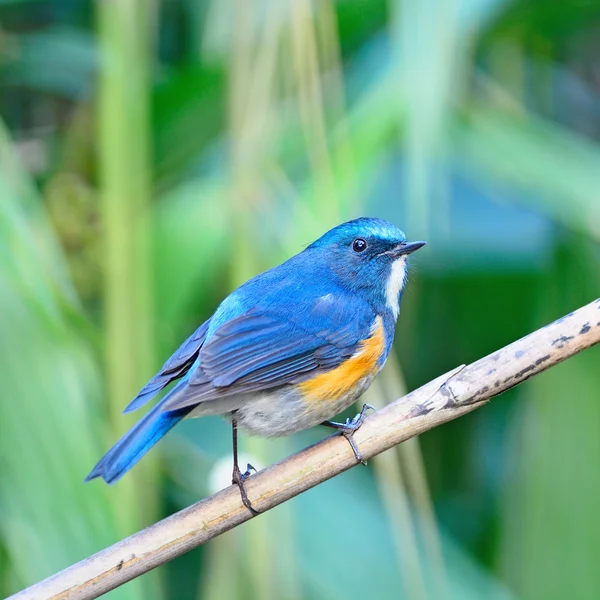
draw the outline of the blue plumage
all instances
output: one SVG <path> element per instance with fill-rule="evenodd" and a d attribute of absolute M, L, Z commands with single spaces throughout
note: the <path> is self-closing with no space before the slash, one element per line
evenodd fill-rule
<path fill-rule="evenodd" d="M 138 462 L 143 455 L 173 427 L 190 412 L 191 408 L 178 410 L 170 412 L 164 412 L 160 403 L 154 407 L 131 429 L 124 435 L 96 465 L 84 481 L 88 481 L 101 476 L 107 483 L 112 484 L 122 477 L 126 472 Z"/>
<path fill-rule="evenodd" d="M 124 411 L 136 410 L 173 382 L 179 380 L 176 386 L 129 431 L 95 466 L 86 480 L 101 477 L 112 484 L 178 422 L 184 417 L 231 413 L 236 415 L 242 426 L 261 435 L 280 435 L 311 426 L 331 417 L 348 405 L 364 390 L 386 359 L 392 344 L 400 299 L 406 278 L 406 256 L 424 243 L 407 243 L 404 234 L 394 226 L 378 219 L 358 219 L 339 226 L 284 263 L 248 281 L 226 298 L 212 316 L 189 337 Z M 329 372 L 340 378 L 336 369 L 354 359 L 351 386 L 326 383 L 327 401 L 318 402 L 307 396 L 311 383 Z M 339 397 L 331 398 L 332 391 L 340 388 Z M 358 359 L 365 351 L 366 358 Z"/>

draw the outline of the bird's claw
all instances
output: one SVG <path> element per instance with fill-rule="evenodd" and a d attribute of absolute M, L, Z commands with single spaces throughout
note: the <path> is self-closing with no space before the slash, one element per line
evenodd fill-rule
<path fill-rule="evenodd" d="M 244 483 L 246 479 L 250 476 L 252 471 L 257 472 L 255 468 L 249 463 L 247 465 L 246 471 L 242 474 L 236 463 L 232 475 L 232 484 L 237 485 L 239 489 L 243 504 L 254 516 L 255 516 L 261 513 L 253 507 L 247 495 Z"/>
<path fill-rule="evenodd" d="M 346 426 L 354 431 L 355 431 L 361 426 L 363 422 L 367 412 L 369 409 L 376 413 L 376 409 L 370 404 L 365 403 L 360 413 L 359 413 L 352 419 L 346 419 Z"/>
<path fill-rule="evenodd" d="M 375 411 L 377 410 L 370 404 L 364 404 L 362 410 L 352 419 L 347 418 L 345 423 L 328 422 L 328 425 L 335 428 L 347 439 L 352 449 L 357 460 L 365 467 L 367 464 L 353 438 L 353 434 L 358 430 L 364 421 L 366 414 L 369 409 Z"/>

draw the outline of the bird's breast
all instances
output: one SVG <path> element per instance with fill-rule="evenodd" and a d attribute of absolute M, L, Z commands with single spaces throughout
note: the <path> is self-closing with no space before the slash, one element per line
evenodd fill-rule
<path fill-rule="evenodd" d="M 314 426 L 331 419 L 350 406 L 368 387 L 382 366 L 386 344 L 382 318 L 377 317 L 369 337 L 362 342 L 354 355 L 332 370 L 322 373 L 300 384 L 287 386 L 255 395 L 253 399 L 239 408 L 236 414 L 240 426 L 256 435 L 271 437 L 290 434 Z"/>
<path fill-rule="evenodd" d="M 382 319 L 378 316 L 375 320 L 370 336 L 361 342 L 357 352 L 334 369 L 320 374 L 298 386 L 300 392 L 308 403 L 334 402 L 338 399 L 351 395 L 356 388 L 361 386 L 363 380 L 374 377 L 380 369 L 380 365 L 386 344 Z"/>

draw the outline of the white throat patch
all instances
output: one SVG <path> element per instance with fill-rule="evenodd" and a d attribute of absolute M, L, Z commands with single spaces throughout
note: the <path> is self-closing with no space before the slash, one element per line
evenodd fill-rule
<path fill-rule="evenodd" d="M 386 299 L 387 305 L 392 312 L 395 319 L 397 319 L 399 312 L 399 295 L 405 283 L 406 277 L 406 256 L 400 256 L 392 265 L 386 288 Z"/>

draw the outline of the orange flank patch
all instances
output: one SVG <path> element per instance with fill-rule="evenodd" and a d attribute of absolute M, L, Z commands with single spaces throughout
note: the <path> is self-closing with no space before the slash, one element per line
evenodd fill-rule
<path fill-rule="evenodd" d="M 299 385 L 299 389 L 307 400 L 336 400 L 348 394 L 360 383 L 363 378 L 376 373 L 377 369 L 377 363 L 384 349 L 385 339 L 381 317 L 377 316 L 371 337 L 362 341 L 357 352 L 351 357 L 339 366 L 332 370 L 321 374 Z"/>

